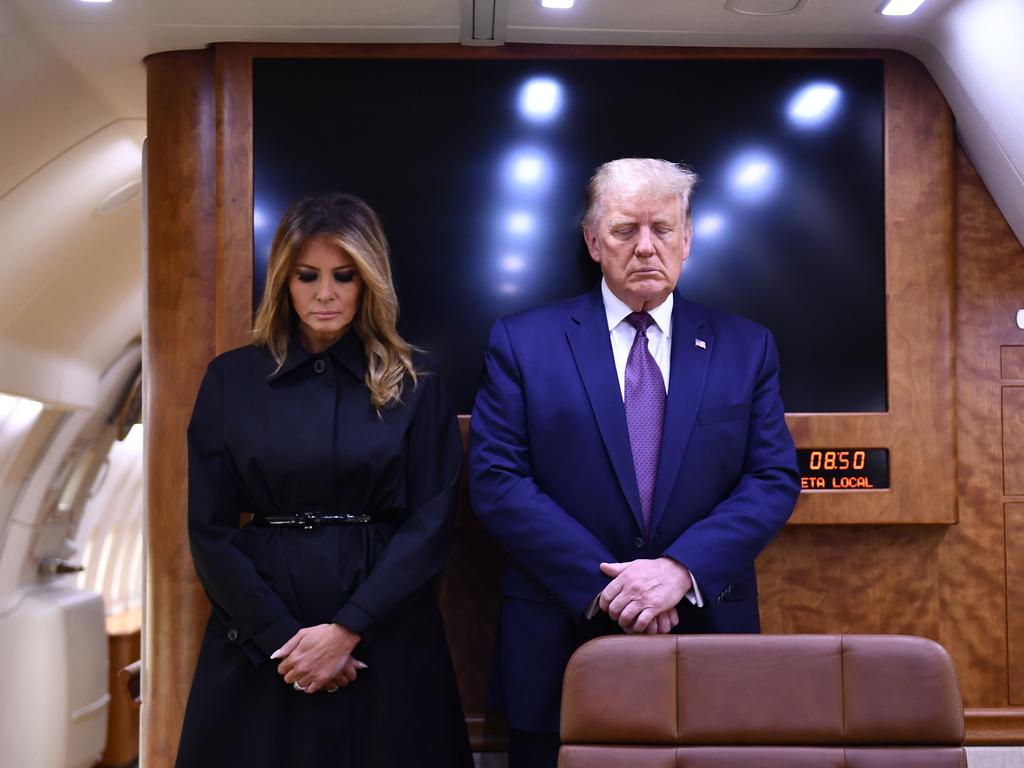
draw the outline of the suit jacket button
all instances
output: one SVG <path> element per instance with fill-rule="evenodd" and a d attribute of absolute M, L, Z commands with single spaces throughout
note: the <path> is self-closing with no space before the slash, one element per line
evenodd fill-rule
<path fill-rule="evenodd" d="M 642 537 L 638 537 L 634 539 L 634 544 L 637 549 L 643 549 L 645 543 Z"/>
<path fill-rule="evenodd" d="M 316 373 L 321 374 L 326 370 L 326 365 L 323 359 L 317 359 L 314 364 L 314 369 Z"/>
<path fill-rule="evenodd" d="M 238 637 L 238 631 L 232 627 L 227 633 L 227 637 L 229 641 L 233 642 L 237 641 Z"/>

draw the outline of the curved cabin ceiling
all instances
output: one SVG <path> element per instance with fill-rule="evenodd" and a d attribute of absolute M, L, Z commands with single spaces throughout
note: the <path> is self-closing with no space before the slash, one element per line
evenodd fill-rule
<path fill-rule="evenodd" d="M 139 194 L 145 121 L 125 119 L 113 122 L 68 148 L 0 198 L 0 224 L 3 278 L 0 282 L 0 358 L 19 362 L 0 368 L 0 391 L 69 407 L 94 408 L 99 377 L 131 338 L 140 334 L 142 313 L 141 202 Z"/>
<path fill-rule="evenodd" d="M 141 202 L 137 196 L 105 217 L 95 213 L 103 200 L 139 178 L 145 107 L 144 55 L 160 51 L 204 47 L 213 41 L 350 42 L 453 42 L 472 37 L 471 13 L 494 20 L 494 40 L 476 40 L 481 44 L 504 42 L 765 47 L 861 47 L 902 49 L 923 60 L 953 108 L 961 140 L 1017 236 L 1024 241 L 1024 100 L 1017 95 L 1024 76 L 1024 5 L 1018 0 L 927 0 L 913 17 L 883 17 L 877 11 L 882 0 L 649 0 L 643 3 L 580 0 L 569 10 L 543 9 L 537 0 L 295 0 L 287 4 L 269 0 L 191 0 L 169 3 L 153 0 L 116 0 L 103 4 L 66 0 L 0 0 L 0 108 L 6 118 L 0 122 L 0 244 L 0 390 L 70 407 L 91 407 L 98 375 L 139 332 L 141 321 Z"/>

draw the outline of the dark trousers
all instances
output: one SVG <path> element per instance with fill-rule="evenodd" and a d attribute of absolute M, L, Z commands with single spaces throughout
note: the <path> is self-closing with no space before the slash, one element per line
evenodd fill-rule
<path fill-rule="evenodd" d="M 508 768 L 556 768 L 558 753 L 560 742 L 558 733 L 527 731 L 509 729 L 508 736 Z"/>

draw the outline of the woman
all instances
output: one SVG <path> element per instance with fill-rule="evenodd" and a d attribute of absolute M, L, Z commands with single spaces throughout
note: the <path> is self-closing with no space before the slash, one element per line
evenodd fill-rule
<path fill-rule="evenodd" d="M 211 363 L 199 391 L 189 430 L 189 529 L 193 563 L 214 607 L 202 644 L 185 717 L 177 762 L 179 766 L 367 767 L 472 765 L 465 726 L 432 583 L 446 556 L 462 454 L 455 417 L 436 376 L 430 374 L 396 330 L 397 307 L 385 238 L 376 215 L 363 201 L 345 194 L 306 197 L 288 208 L 274 238 L 263 301 L 256 316 L 253 345 L 222 354 Z M 239 513 L 252 513 L 252 520 L 239 530 Z"/>

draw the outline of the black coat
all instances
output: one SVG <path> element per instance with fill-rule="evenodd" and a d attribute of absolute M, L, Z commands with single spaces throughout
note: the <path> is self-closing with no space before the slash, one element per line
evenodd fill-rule
<path fill-rule="evenodd" d="M 459 766 L 472 764 L 447 644 L 431 584 L 447 555 L 462 453 L 455 416 L 436 375 L 423 375 L 415 389 L 407 385 L 402 404 L 376 413 L 364 382 L 364 346 L 351 332 L 322 354 L 312 355 L 294 341 L 280 372 L 264 349 L 249 346 L 223 354 L 211 363 L 200 388 L 189 429 L 189 534 L 194 564 L 213 607 L 203 640 L 184 721 L 178 757 L 178 766 L 314 767 Z M 284 682 L 269 656 L 302 626 L 339 622 L 364 636 L 353 655 L 368 665 L 353 684 L 334 693 L 303 694 Z M 327 525 L 312 529 L 258 525 L 261 517 L 292 515 L 311 510 L 372 516 L 369 524 Z M 253 513 L 255 521 L 239 529 L 239 513 Z"/>

